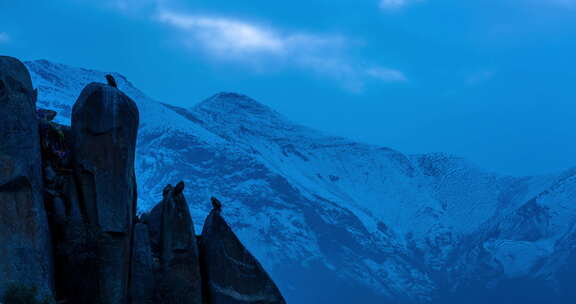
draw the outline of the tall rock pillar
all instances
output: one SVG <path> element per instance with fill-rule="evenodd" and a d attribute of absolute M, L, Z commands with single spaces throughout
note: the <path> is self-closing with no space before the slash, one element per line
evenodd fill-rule
<path fill-rule="evenodd" d="M 12 282 L 37 287 L 41 293 L 50 294 L 53 283 L 53 273 L 52 250 L 46 212 L 43 205 L 40 144 L 38 123 L 35 110 L 36 93 L 32 88 L 31 78 L 25 66 L 15 58 L 0 56 L 0 294 L 3 294 L 7 284 Z"/>
<path fill-rule="evenodd" d="M 163 199 L 151 212 L 147 219 L 149 228 L 153 254 L 158 260 L 159 264 L 157 268 L 158 285 L 157 290 L 158 303 L 171 304 L 202 304 L 202 287 L 199 260 L 199 255 L 192 218 L 186 201 L 183 192 L 185 186 L 182 181 L 174 187 L 169 185 L 164 188 Z"/>
<path fill-rule="evenodd" d="M 74 106 L 72 116 L 72 146 L 73 164 L 78 185 L 81 207 L 90 227 L 94 229 L 97 241 L 97 266 L 96 281 L 97 296 L 100 304 L 125 304 L 127 300 L 131 250 L 131 240 L 134 223 L 137 194 L 134 167 L 135 151 L 139 117 L 137 106 L 129 97 L 116 88 L 101 83 L 92 83 L 85 87 Z"/>

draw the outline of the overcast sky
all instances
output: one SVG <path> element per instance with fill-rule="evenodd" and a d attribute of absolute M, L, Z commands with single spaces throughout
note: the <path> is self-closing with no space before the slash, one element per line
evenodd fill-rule
<path fill-rule="evenodd" d="M 259 0 L 0 0 L 0 53 L 25 60 L 46 59 L 75 66 L 122 73 L 148 95 L 161 101 L 188 107 L 220 91 L 232 91 L 246 94 L 272 107 L 294 121 L 332 134 L 393 148 L 406 153 L 445 152 L 465 157 L 484 168 L 517 175 L 539 174 L 563 170 L 576 165 L 576 0 L 301 0 L 281 1 Z"/>

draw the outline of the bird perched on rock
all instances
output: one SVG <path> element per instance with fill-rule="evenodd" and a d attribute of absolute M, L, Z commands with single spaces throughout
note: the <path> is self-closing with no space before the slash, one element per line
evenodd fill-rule
<path fill-rule="evenodd" d="M 215 211 L 220 212 L 222 207 L 222 205 L 220 201 L 216 198 L 215 197 L 211 197 L 211 202 L 214 210 L 217 210 Z"/>
<path fill-rule="evenodd" d="M 111 74 L 108 74 L 105 76 L 108 84 L 109 85 L 115 88 L 117 88 L 117 83 L 115 79 Z"/>

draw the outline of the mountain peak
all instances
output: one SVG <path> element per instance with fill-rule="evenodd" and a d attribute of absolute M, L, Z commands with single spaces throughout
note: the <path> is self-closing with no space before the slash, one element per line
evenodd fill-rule
<path fill-rule="evenodd" d="M 240 99 L 252 101 L 255 101 L 246 95 L 233 92 L 221 92 L 216 94 L 212 97 L 234 99 Z"/>
<path fill-rule="evenodd" d="M 223 113 L 248 113 L 252 115 L 264 116 L 277 115 L 274 110 L 263 104 L 245 95 L 232 92 L 221 92 L 216 94 L 202 102 L 195 107 L 197 110 L 214 112 L 215 111 Z"/>
<path fill-rule="evenodd" d="M 216 94 L 193 107 L 191 111 L 196 114 L 199 118 L 209 125 L 216 126 L 218 130 L 212 130 L 220 134 L 224 133 L 231 134 L 235 132 L 243 132 L 250 129 L 252 133 L 261 133 L 264 129 L 267 135 L 279 136 L 279 132 L 283 132 L 296 129 L 295 125 L 273 109 L 245 95 L 231 92 L 222 92 Z"/>

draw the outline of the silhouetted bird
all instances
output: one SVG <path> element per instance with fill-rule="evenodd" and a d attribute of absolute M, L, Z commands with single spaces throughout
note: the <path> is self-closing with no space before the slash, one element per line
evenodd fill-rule
<path fill-rule="evenodd" d="M 219 212 L 221 211 L 222 205 L 220 201 L 216 198 L 215 197 L 211 197 L 211 201 L 213 208 L 214 209 Z"/>
<path fill-rule="evenodd" d="M 115 79 L 112 75 L 108 74 L 105 76 L 108 84 L 109 85 L 115 88 L 117 88 L 117 83 Z"/>

